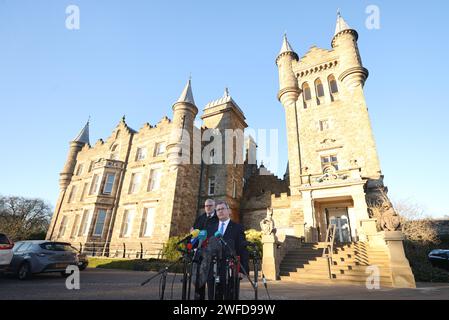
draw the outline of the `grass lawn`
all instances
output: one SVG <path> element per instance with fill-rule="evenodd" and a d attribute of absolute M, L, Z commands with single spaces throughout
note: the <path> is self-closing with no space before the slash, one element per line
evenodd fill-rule
<path fill-rule="evenodd" d="M 117 269 L 125 270 L 144 271 L 159 271 L 165 267 L 173 263 L 167 260 L 149 259 L 118 259 L 95 257 L 89 257 L 89 268 Z M 170 272 L 182 273 L 182 264 L 177 264 L 169 269 L 169 273 Z"/>

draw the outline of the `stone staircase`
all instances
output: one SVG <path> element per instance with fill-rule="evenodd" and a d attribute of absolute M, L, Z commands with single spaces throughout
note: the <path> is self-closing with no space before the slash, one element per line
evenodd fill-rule
<path fill-rule="evenodd" d="M 364 243 L 360 242 L 344 245 L 336 245 L 333 252 L 331 268 L 331 280 L 329 276 L 328 258 L 322 257 L 324 243 L 304 244 L 300 247 L 295 248 L 289 251 L 283 260 L 280 267 L 280 272 L 281 280 L 286 281 L 326 283 L 331 281 L 341 283 L 365 285 L 368 277 L 372 274 L 372 271 L 367 273 L 367 268 L 371 266 L 378 266 L 380 273 L 380 283 L 381 287 L 392 287 L 391 272 L 388 254 L 384 248 L 380 247 L 371 247 Z"/>

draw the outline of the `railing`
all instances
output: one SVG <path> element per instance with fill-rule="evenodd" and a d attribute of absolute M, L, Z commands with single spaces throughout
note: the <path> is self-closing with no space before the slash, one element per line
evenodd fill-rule
<path fill-rule="evenodd" d="M 332 272 L 331 267 L 333 263 L 333 254 L 335 238 L 336 230 L 336 225 L 334 224 L 330 224 L 327 229 L 325 243 L 325 247 L 323 248 L 323 252 L 322 257 L 327 258 L 328 265 L 329 279 L 332 279 Z"/>
<path fill-rule="evenodd" d="M 164 243 L 157 243 L 129 242 L 118 243 L 104 242 L 88 242 L 86 243 L 79 243 L 79 251 L 89 256 L 96 257 L 122 258 L 127 259 L 148 259 L 152 258 L 161 259 L 163 258 L 163 249 Z"/>

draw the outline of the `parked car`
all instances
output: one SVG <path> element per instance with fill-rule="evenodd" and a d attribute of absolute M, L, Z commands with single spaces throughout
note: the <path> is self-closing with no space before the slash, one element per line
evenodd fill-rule
<path fill-rule="evenodd" d="M 449 271 L 449 250 L 445 250 L 437 249 L 439 250 L 434 250 L 430 252 L 428 257 L 433 267 L 437 267 Z"/>
<path fill-rule="evenodd" d="M 78 266 L 80 271 L 82 271 L 86 269 L 88 265 L 88 258 L 86 254 L 81 252 L 76 248 L 72 246 L 73 249 L 77 252 L 78 258 Z"/>
<path fill-rule="evenodd" d="M 0 273 L 6 271 L 10 264 L 13 257 L 13 251 L 14 243 L 4 234 L 0 234 Z"/>
<path fill-rule="evenodd" d="M 69 265 L 78 265 L 78 252 L 68 243 L 40 240 L 38 241 L 25 241 L 17 242 L 13 250 L 14 255 L 9 268 L 9 271 L 15 273 L 21 281 L 23 280 L 31 278 L 33 274 L 55 272 L 59 272 L 63 276 L 69 276 L 64 272 Z"/>

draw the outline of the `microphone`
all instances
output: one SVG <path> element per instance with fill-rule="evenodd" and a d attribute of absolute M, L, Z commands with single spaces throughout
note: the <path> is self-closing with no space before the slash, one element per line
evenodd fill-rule
<path fill-rule="evenodd" d="M 196 229 L 192 231 L 191 230 L 190 234 L 183 239 L 178 242 L 177 245 L 179 245 L 183 243 L 185 243 L 189 241 L 193 238 L 199 237 L 198 236 L 200 232 L 200 230 Z"/>
<path fill-rule="evenodd" d="M 201 247 L 203 243 L 207 238 L 207 231 L 205 230 L 201 230 L 199 233 L 198 238 L 197 236 L 198 242 L 198 248 L 202 248 Z"/>
<path fill-rule="evenodd" d="M 214 235 L 216 238 L 220 240 L 220 242 L 222 242 L 227 248 L 228 246 L 228 245 L 224 239 L 223 240 L 223 235 L 220 231 L 216 231 Z"/>

